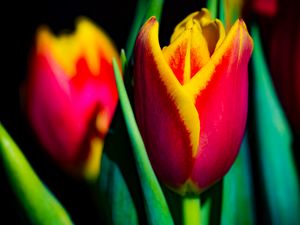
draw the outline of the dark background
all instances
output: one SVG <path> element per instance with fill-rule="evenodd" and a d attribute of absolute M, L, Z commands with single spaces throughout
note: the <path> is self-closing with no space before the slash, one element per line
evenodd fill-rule
<path fill-rule="evenodd" d="M 75 224 L 103 224 L 103 219 L 97 210 L 91 196 L 88 188 L 85 183 L 75 180 L 60 170 L 47 154 L 45 154 L 32 131 L 22 107 L 21 94 L 21 86 L 26 81 L 28 59 L 29 53 L 34 43 L 35 34 L 37 27 L 43 24 L 47 25 L 56 33 L 66 29 L 70 30 L 74 29 L 74 19 L 82 15 L 90 18 L 104 29 L 111 37 L 119 50 L 125 46 L 130 27 L 133 20 L 136 1 L 132 0 L 121 0 L 94 1 L 88 0 L 83 1 L 75 0 L 56 0 L 38 1 L 29 0 L 25 1 L 7 1 L 0 6 L 1 22 L 1 37 L 0 98 L 0 120 L 17 143 L 41 179 L 62 203 L 69 212 Z M 204 1 L 186 0 L 173 1 L 167 0 L 164 6 L 160 34 L 161 46 L 168 44 L 169 38 L 175 25 L 191 12 L 198 10 L 203 6 Z M 0 163 L 0 224 L 26 224 L 27 220 L 16 199 L 8 182 L 2 163 Z"/>

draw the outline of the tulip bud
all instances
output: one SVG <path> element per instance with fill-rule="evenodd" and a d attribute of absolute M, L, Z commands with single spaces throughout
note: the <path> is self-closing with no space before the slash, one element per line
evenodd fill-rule
<path fill-rule="evenodd" d="M 72 173 L 94 179 L 99 173 L 100 160 L 104 139 L 108 131 L 117 103 L 118 97 L 111 60 L 114 57 L 118 58 L 118 54 L 109 37 L 89 20 L 82 18 L 78 20 L 75 32 L 71 34 L 63 34 L 56 37 L 45 27 L 40 28 L 37 33 L 36 45 L 32 55 L 28 81 L 26 87 L 26 107 L 30 121 L 43 146 L 56 162 Z"/>
<path fill-rule="evenodd" d="M 135 50 L 134 98 L 136 117 L 151 163 L 158 178 L 169 187 L 181 194 L 190 193 L 199 193 L 223 177 L 230 167 L 235 159 L 239 149 L 244 132 L 247 114 L 248 92 L 248 83 L 247 66 L 253 47 L 253 43 L 242 20 L 237 20 L 226 35 L 223 24 L 218 20 L 212 20 L 207 10 L 203 9 L 199 12 L 194 12 L 177 25 L 172 36 L 170 45 L 161 49 L 158 38 L 158 23 L 154 17 L 150 18 L 141 29 L 136 41 Z"/>

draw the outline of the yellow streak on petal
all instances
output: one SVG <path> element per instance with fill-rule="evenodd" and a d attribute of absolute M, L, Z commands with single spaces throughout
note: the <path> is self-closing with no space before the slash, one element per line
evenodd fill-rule
<path fill-rule="evenodd" d="M 158 24 L 156 20 L 153 25 L 149 28 L 148 41 L 149 49 L 152 55 L 157 63 L 157 68 L 159 72 L 160 78 L 165 85 L 168 92 L 171 98 L 175 103 L 178 109 L 180 115 L 186 127 L 189 132 L 193 156 L 196 156 L 198 149 L 199 144 L 200 124 L 198 114 L 192 99 L 189 93 L 185 92 L 173 73 L 173 72 L 167 63 L 162 52 L 158 39 Z"/>
<path fill-rule="evenodd" d="M 184 69 L 183 80 L 182 84 L 187 83 L 204 65 L 208 63 L 212 54 L 217 50 L 222 43 L 225 37 L 225 32 L 224 28 L 222 24 L 219 20 L 212 20 L 210 15 L 207 9 L 203 9 L 199 12 L 196 12 L 191 14 L 185 18 L 182 22 L 177 25 L 171 38 L 171 42 L 168 47 L 164 47 L 163 52 L 167 62 L 174 62 L 174 59 L 178 58 L 178 53 L 177 49 L 181 48 L 182 43 L 186 42 L 184 50 L 181 50 L 181 53 L 185 52 L 184 63 Z M 176 74 L 178 78 L 179 77 L 183 77 L 179 74 Z M 184 56 L 181 54 L 181 58 Z"/>
<path fill-rule="evenodd" d="M 62 34 L 56 38 L 47 27 L 42 27 L 38 30 L 37 37 L 37 52 L 43 54 L 48 53 L 52 54 L 54 59 L 62 68 L 66 74 L 70 77 L 74 76 L 76 73 L 76 64 L 80 57 L 85 58 L 85 59 L 92 74 L 96 75 L 100 74 L 100 57 L 104 57 L 110 62 L 112 57 L 116 57 L 118 55 L 111 41 L 104 31 L 95 25 L 89 20 L 85 18 L 80 18 L 77 23 L 76 31 L 72 34 Z"/>
<path fill-rule="evenodd" d="M 179 59 L 180 61 L 180 56 L 177 54 L 184 54 L 183 52 L 180 52 L 183 50 L 185 51 L 185 56 L 184 55 L 185 61 L 185 62 L 183 70 L 183 82 L 184 84 L 187 75 L 186 73 L 188 72 L 186 68 L 187 64 L 186 61 L 189 54 L 188 50 L 189 49 L 183 49 L 182 44 L 186 42 L 187 48 L 190 44 L 190 32 L 186 31 L 176 39 L 173 43 L 168 46 L 163 48 L 162 51 L 165 58 L 167 62 L 170 62 L 172 59 L 176 61 L 175 63 L 178 64 L 180 64 Z M 177 76 L 181 76 L 181 74 L 177 74 Z M 179 53 L 178 50 L 180 50 L 180 51 Z"/>
<path fill-rule="evenodd" d="M 189 22 L 188 20 L 187 29 L 189 30 L 188 34 L 189 33 L 187 45 L 186 55 L 185 60 L 184 70 L 183 83 L 185 83 L 190 80 L 191 68 L 191 53 L 190 55 L 191 47 L 191 31 L 193 26 L 193 22 L 191 19 Z"/>
<path fill-rule="evenodd" d="M 98 132 L 102 134 L 106 134 L 109 128 L 110 122 L 110 117 L 107 111 L 103 110 L 100 112 L 99 112 L 96 118 L 96 127 Z"/>
<path fill-rule="evenodd" d="M 86 179 L 90 181 L 95 181 L 95 180 L 99 174 L 100 170 L 102 153 L 104 142 L 103 144 L 103 140 L 97 137 L 94 137 L 90 142 L 90 151 L 83 169 L 83 174 Z"/>
<path fill-rule="evenodd" d="M 194 99 L 195 100 L 197 96 L 206 87 L 212 76 L 214 72 L 216 67 L 219 63 L 222 58 L 227 53 L 225 52 L 230 51 L 232 43 L 237 36 L 238 34 L 239 36 L 239 51 L 240 51 L 242 50 L 243 46 L 242 39 L 245 34 L 245 30 L 247 33 L 247 29 L 246 26 L 243 21 L 237 20 L 232 27 L 223 42 L 219 44 L 218 48 L 215 51 L 211 57 L 210 61 L 187 83 L 184 85 L 184 89 L 192 95 Z M 238 57 L 237 62 L 239 61 L 240 53 L 240 52 L 238 52 Z M 250 40 L 252 41 L 252 40 L 249 35 L 250 34 L 247 34 Z M 232 65 L 227 65 L 230 66 Z"/>

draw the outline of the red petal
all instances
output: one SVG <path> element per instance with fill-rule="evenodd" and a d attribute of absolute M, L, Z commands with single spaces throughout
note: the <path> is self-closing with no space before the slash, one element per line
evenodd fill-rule
<path fill-rule="evenodd" d="M 243 22 L 238 21 L 233 27 L 220 47 L 212 57 L 212 62 L 216 62 L 211 77 L 204 89 L 197 95 L 196 102 L 196 107 L 198 111 L 201 125 L 200 130 L 200 140 L 199 153 L 196 159 L 192 174 L 192 179 L 200 189 L 204 189 L 211 185 L 223 176 L 229 169 L 236 157 L 243 135 L 246 122 L 248 98 L 248 74 L 247 76 L 248 63 L 253 47 L 252 41 L 247 31 Z"/>
<path fill-rule="evenodd" d="M 164 71 L 173 76 L 172 71 L 164 59 L 158 41 L 158 25 L 155 19 L 151 17 L 141 30 L 136 41 L 135 52 L 135 70 L 134 85 L 135 107 L 136 117 L 151 163 L 158 177 L 164 182 L 174 188 L 180 188 L 189 176 L 193 162 L 192 155 L 192 150 L 189 133 L 180 114 L 174 98 L 174 93 L 170 93 L 169 89 L 171 85 L 167 88 L 163 80 L 161 72 Z M 175 93 L 181 85 L 175 80 L 179 85 L 174 85 Z"/>

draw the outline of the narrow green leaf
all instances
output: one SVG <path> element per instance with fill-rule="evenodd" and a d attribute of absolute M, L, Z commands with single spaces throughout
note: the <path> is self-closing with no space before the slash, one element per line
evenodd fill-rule
<path fill-rule="evenodd" d="M 45 186 L 38 177 L 21 151 L 0 123 L 0 158 L 2 159 L 4 167 L 6 171 L 12 187 L 21 204 L 32 223 L 36 225 L 66 225 L 73 224 L 67 212 L 54 196 Z"/>
<path fill-rule="evenodd" d="M 125 121 L 132 144 L 134 154 L 144 196 L 147 217 L 150 225 L 162 224 L 166 225 L 173 224 L 173 221 L 166 201 L 158 181 L 151 166 L 150 162 L 148 158 L 142 138 L 138 129 L 130 103 L 127 95 L 119 68 L 117 63 L 115 59 L 113 59 L 113 64 L 115 75 L 116 82 L 118 90 L 120 101 Z"/>
<path fill-rule="evenodd" d="M 218 2 L 218 0 L 208 0 L 207 3 L 207 7 L 210 12 L 211 16 L 213 19 L 217 18 Z M 220 5 L 222 4 L 221 2 Z"/>
<path fill-rule="evenodd" d="M 136 209 L 130 194 L 127 186 L 119 169 L 117 165 L 107 157 L 105 152 L 102 157 L 101 167 L 101 171 L 99 179 L 99 192 L 107 214 L 109 222 L 114 225 L 128 225 L 126 224 L 134 225 L 138 224 L 137 214 Z"/>
<path fill-rule="evenodd" d="M 160 21 L 161 14 L 163 6 L 164 0 L 138 0 L 136 8 L 135 15 L 129 35 L 127 42 L 126 48 L 126 52 L 129 59 L 131 58 L 136 38 L 140 29 L 140 28 L 147 19 L 152 16 L 155 16 L 158 21 Z"/>
<path fill-rule="evenodd" d="M 201 224 L 204 225 L 220 225 L 221 223 L 222 197 L 223 191 L 222 193 L 223 187 L 223 180 L 221 180 L 215 184 L 200 195 L 201 201 Z"/>
<path fill-rule="evenodd" d="M 149 6 L 147 11 L 146 12 L 144 20 L 144 22 L 150 18 L 151 16 L 155 16 L 158 22 L 159 21 L 160 21 L 162 10 L 164 2 L 164 0 L 150 0 L 149 2 Z"/>
<path fill-rule="evenodd" d="M 252 26 L 252 34 L 255 45 L 253 57 L 254 87 L 254 107 L 256 126 L 255 132 L 257 136 L 259 160 L 262 174 L 264 189 L 267 199 L 266 200 L 271 217 L 272 225 L 291 225 L 300 223 L 300 202 L 299 183 L 292 153 L 291 132 L 289 126 L 275 92 L 266 63 L 263 53 L 258 26 Z"/>
<path fill-rule="evenodd" d="M 247 134 L 246 134 L 242 143 L 240 151 L 238 156 L 235 162 L 223 180 L 223 195 L 222 204 L 221 225 L 251 225 L 255 224 L 253 200 L 254 198 L 253 193 L 253 189 L 251 169 L 250 161 L 249 156 L 249 150 Z"/>
<path fill-rule="evenodd" d="M 222 22 L 226 29 L 226 11 L 225 13 L 226 9 L 225 0 L 221 0 L 219 4 L 219 18 Z"/>
<path fill-rule="evenodd" d="M 210 219 L 210 215 L 212 204 L 212 199 L 210 198 L 206 200 L 203 204 L 202 206 L 201 204 L 201 225 L 209 225 Z"/>
<path fill-rule="evenodd" d="M 224 24 L 226 31 L 228 31 L 237 19 L 241 17 L 242 16 L 241 13 L 243 6 L 244 1 L 242 0 L 233 0 L 231 1 L 221 0 L 219 6 L 219 17 L 223 24 Z"/>
<path fill-rule="evenodd" d="M 121 49 L 121 54 L 120 55 L 122 66 L 122 70 L 123 72 L 126 71 L 128 66 L 127 61 L 126 55 L 124 49 Z"/>

